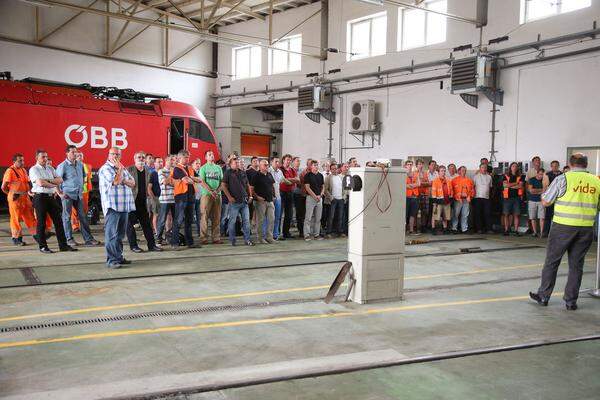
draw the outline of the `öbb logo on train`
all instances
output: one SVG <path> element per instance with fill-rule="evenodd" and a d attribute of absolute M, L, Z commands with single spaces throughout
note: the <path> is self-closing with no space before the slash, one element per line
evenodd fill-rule
<path fill-rule="evenodd" d="M 111 128 L 109 137 L 109 132 L 106 128 L 99 126 L 89 126 L 89 133 L 87 125 L 71 124 L 65 130 L 64 136 L 67 144 L 76 146 L 78 148 L 83 148 L 89 141 L 89 147 L 95 149 L 105 149 L 109 147 L 117 147 L 122 149 L 126 149 L 128 145 L 126 129 L 120 128 Z"/>

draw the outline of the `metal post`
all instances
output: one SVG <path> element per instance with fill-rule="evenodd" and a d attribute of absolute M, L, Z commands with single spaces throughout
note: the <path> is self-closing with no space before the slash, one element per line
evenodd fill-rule
<path fill-rule="evenodd" d="M 598 225 L 598 232 L 597 245 L 596 252 L 597 250 L 596 269 L 596 277 L 595 288 L 589 293 L 592 297 L 600 299 L 600 222 L 596 225 Z"/>

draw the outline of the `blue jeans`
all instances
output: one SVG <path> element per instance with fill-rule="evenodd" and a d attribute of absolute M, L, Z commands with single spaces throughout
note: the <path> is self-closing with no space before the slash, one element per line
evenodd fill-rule
<path fill-rule="evenodd" d="M 222 206 L 220 224 L 221 236 L 225 236 L 227 232 L 229 212 L 229 203 L 222 202 Z"/>
<path fill-rule="evenodd" d="M 278 238 L 280 234 L 280 230 L 282 211 L 282 207 L 281 198 L 277 199 L 278 198 L 274 198 L 273 201 L 275 212 L 274 221 L 273 236 L 276 240 Z M 265 222 L 263 224 L 263 231 L 266 231 L 267 227 L 267 221 L 265 218 Z"/>
<path fill-rule="evenodd" d="M 112 209 L 108 209 L 105 218 L 105 239 L 106 259 L 107 265 L 118 264 L 123 261 L 123 239 L 126 232 L 128 221 L 128 212 L 118 212 Z"/>
<path fill-rule="evenodd" d="M 156 237 L 159 239 L 163 239 L 163 235 L 165 227 L 167 215 L 171 212 L 171 216 L 174 220 L 175 212 L 175 203 L 160 203 L 159 208 L 159 214 L 158 218 L 157 227 Z"/>
<path fill-rule="evenodd" d="M 179 230 L 182 224 L 184 226 L 184 233 L 186 245 L 189 246 L 193 245 L 192 225 L 194 214 L 194 202 L 189 202 L 185 200 L 175 200 L 175 215 L 173 219 L 173 227 L 172 232 L 171 245 L 175 246 L 179 246 Z"/>
<path fill-rule="evenodd" d="M 461 232 L 466 232 L 468 229 L 468 220 L 470 209 L 470 203 L 466 200 L 454 200 L 454 205 L 452 225 L 452 229 L 456 231 L 458 227 L 459 216 L 460 218 Z"/>
<path fill-rule="evenodd" d="M 228 233 L 229 239 L 231 243 L 235 243 L 235 235 L 236 231 L 235 226 L 238 214 L 241 216 L 242 222 L 242 228 L 244 239 L 246 242 L 250 241 L 250 230 L 249 213 L 249 209 L 248 204 L 244 202 L 245 203 L 229 203 L 228 212 Z"/>
<path fill-rule="evenodd" d="M 80 223 L 80 228 L 84 241 L 88 242 L 94 239 L 90 231 L 87 216 L 84 211 L 83 199 L 62 198 L 62 219 L 66 240 L 73 240 L 73 234 L 71 222 L 71 212 L 73 207 L 75 207 L 77 211 L 77 216 Z"/>

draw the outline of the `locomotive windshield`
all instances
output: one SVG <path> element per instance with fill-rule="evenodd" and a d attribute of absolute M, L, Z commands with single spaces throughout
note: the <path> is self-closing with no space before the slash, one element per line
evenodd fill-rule
<path fill-rule="evenodd" d="M 200 140 L 209 143 L 214 144 L 215 142 L 213 137 L 208 126 L 201 122 L 196 120 L 190 119 L 189 124 L 190 124 L 189 129 L 189 136 L 194 139 Z"/>

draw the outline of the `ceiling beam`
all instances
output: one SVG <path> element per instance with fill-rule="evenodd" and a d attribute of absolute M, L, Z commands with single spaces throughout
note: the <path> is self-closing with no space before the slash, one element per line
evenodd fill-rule
<path fill-rule="evenodd" d="M 163 29 L 167 28 L 171 30 L 175 30 L 199 36 L 211 42 L 227 44 L 232 46 L 249 45 L 258 46 L 264 48 L 271 48 L 271 46 L 260 43 L 255 43 L 235 38 L 225 37 L 213 33 L 205 32 L 201 32 L 194 28 L 173 24 L 167 24 L 163 22 L 155 21 L 149 19 L 126 15 L 119 13 L 109 11 L 105 11 L 55 0 L 36 0 L 41 4 L 45 4 L 56 7 L 60 7 L 77 11 L 82 11 L 93 14 L 106 17 L 110 17 L 115 19 L 129 21 L 145 25 L 155 26 Z M 320 58 L 320 56 L 313 54 L 288 50 L 281 50 L 291 53 L 313 58 Z"/>

